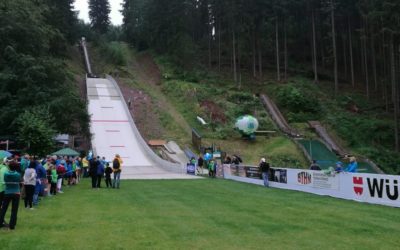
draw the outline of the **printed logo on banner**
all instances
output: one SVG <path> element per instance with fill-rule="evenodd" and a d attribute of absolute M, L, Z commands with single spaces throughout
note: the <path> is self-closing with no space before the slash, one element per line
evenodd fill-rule
<path fill-rule="evenodd" d="M 191 164 L 187 164 L 187 174 L 194 175 L 195 175 L 195 171 L 196 169 L 195 165 Z"/>
<path fill-rule="evenodd" d="M 312 181 L 312 175 L 310 173 L 306 172 L 301 172 L 299 173 L 298 174 L 298 183 L 305 185 L 310 184 Z"/>
<path fill-rule="evenodd" d="M 363 178 L 361 177 L 353 177 L 353 182 L 354 186 L 353 188 L 355 193 L 359 196 L 361 196 L 363 193 Z"/>
<path fill-rule="evenodd" d="M 399 198 L 399 191 L 398 183 L 399 181 L 395 179 L 393 180 L 386 178 L 373 178 L 367 177 L 366 180 L 370 197 L 375 198 L 387 198 L 391 200 L 398 200 Z M 364 187 L 364 185 L 363 187 L 364 182 L 362 177 L 353 177 L 354 191 L 358 196 L 362 195 Z M 386 194 L 386 197 L 383 196 Z"/>

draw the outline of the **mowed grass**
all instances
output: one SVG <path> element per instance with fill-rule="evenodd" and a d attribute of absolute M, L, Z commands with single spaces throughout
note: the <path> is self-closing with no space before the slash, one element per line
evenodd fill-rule
<path fill-rule="evenodd" d="M 400 245 L 400 211 L 396 208 L 365 204 L 297 192 L 266 188 L 259 186 L 224 180 L 205 179 L 200 180 L 122 181 L 121 190 L 111 189 L 91 190 L 87 180 L 77 186 L 65 189 L 65 193 L 49 198 L 45 198 L 36 210 L 30 211 L 20 207 L 17 229 L 12 232 L 0 230 L 0 249 L 397 249 Z"/>

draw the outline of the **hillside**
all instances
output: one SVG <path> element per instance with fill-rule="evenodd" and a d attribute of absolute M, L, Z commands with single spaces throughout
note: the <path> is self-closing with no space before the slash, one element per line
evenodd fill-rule
<path fill-rule="evenodd" d="M 277 131 L 258 99 L 250 93 L 245 93 L 241 90 L 234 88 L 229 89 L 227 96 L 223 89 L 230 81 L 216 75 L 208 78 L 201 82 L 179 80 L 168 63 L 163 63 L 164 58 L 157 58 L 161 61 L 154 61 L 152 55 L 148 53 L 138 53 L 121 42 L 118 49 L 123 51 L 125 64 L 115 67 L 111 60 L 102 60 L 100 56 L 107 54 L 106 50 L 111 48 L 104 45 L 92 47 L 94 61 L 98 71 L 111 72 L 118 78 L 127 100 L 131 97 L 133 108 L 133 116 L 142 134 L 146 140 L 155 139 L 175 140 L 182 148 L 191 146 L 191 128 L 197 129 L 203 137 L 203 146 L 210 146 L 214 144 L 229 155 L 236 154 L 240 155 L 247 164 L 258 164 L 259 158 L 267 156 L 277 166 L 306 167 L 308 164 L 301 151 L 297 149 L 295 144 L 286 137 L 278 132 L 270 137 L 261 137 L 254 142 L 243 140 L 240 134 L 234 130 L 234 122 L 237 117 L 246 114 L 256 114 L 260 122 L 260 129 Z M 203 127 L 199 124 L 196 118 L 197 115 L 204 117 L 210 125 Z M 217 86 L 213 84 L 217 81 L 222 82 Z M 114 42 L 112 46 L 118 46 Z"/>
<path fill-rule="evenodd" d="M 242 155 L 247 164 L 257 164 L 260 157 L 268 156 L 274 166 L 285 166 L 306 168 L 308 164 L 299 148 L 285 136 L 279 132 L 262 106 L 257 96 L 261 93 L 269 93 L 281 109 L 288 122 L 308 139 L 314 139 L 318 136 L 308 128 L 307 122 L 311 120 L 320 120 L 332 135 L 346 150 L 350 154 L 365 156 L 378 164 L 386 173 L 398 173 L 397 163 L 400 156 L 391 150 L 391 118 L 378 99 L 366 100 L 362 94 L 349 89 L 336 98 L 332 98 L 333 90 L 329 81 L 325 81 L 315 84 L 309 78 L 298 76 L 290 76 L 286 82 L 277 82 L 267 75 L 262 83 L 245 74 L 240 86 L 233 84 L 228 75 L 204 68 L 200 65 L 191 71 L 186 71 L 177 66 L 167 57 L 145 52 L 138 53 L 125 44 L 114 42 L 112 44 L 93 47 L 95 62 L 100 72 L 109 72 L 118 77 L 125 94 L 125 99 L 133 101 L 133 115 L 141 132 L 147 140 L 154 139 L 176 140 L 182 147 L 191 146 L 190 128 L 195 128 L 203 137 L 203 144 L 208 145 L 214 144 L 230 155 L 235 154 Z M 277 133 L 264 137 L 259 137 L 255 142 L 243 140 L 238 132 L 234 131 L 235 118 L 245 114 L 252 114 L 260 120 L 260 130 L 277 131 Z M 122 63 L 116 67 L 112 58 L 105 61 L 98 55 L 117 55 L 116 51 L 121 51 Z M 196 120 L 197 115 L 202 117 L 210 124 L 204 127 Z M 354 106 L 359 110 L 353 111 Z"/>

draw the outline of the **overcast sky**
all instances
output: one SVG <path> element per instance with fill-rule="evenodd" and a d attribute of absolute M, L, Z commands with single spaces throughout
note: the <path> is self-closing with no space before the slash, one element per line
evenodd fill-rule
<path fill-rule="evenodd" d="M 121 4 L 124 0 L 109 0 L 110 6 L 111 6 L 111 10 L 110 17 L 112 24 L 117 25 L 121 25 L 122 23 L 122 16 L 120 12 L 118 12 L 122 9 Z M 75 0 L 75 10 L 79 10 L 79 18 L 84 20 L 85 22 L 89 23 L 88 6 L 88 0 Z"/>

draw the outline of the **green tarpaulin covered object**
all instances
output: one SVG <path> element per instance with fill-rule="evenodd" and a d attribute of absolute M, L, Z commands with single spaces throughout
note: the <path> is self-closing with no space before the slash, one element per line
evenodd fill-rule
<path fill-rule="evenodd" d="M 69 148 L 64 148 L 56 152 L 52 153 L 52 155 L 63 156 L 79 156 L 80 154 L 74 150 Z"/>

